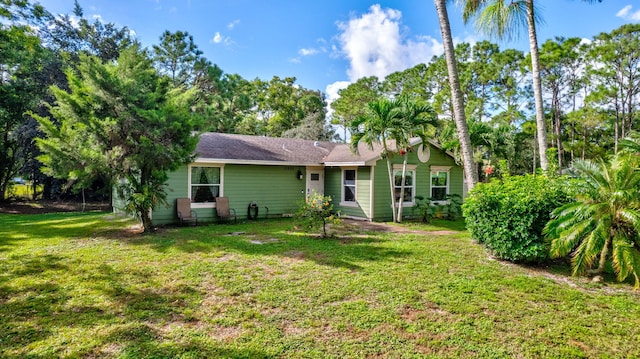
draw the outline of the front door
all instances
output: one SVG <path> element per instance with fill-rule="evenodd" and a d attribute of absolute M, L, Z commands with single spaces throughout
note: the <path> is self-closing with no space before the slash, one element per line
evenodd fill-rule
<path fill-rule="evenodd" d="M 306 167 L 306 188 L 307 188 L 306 192 L 307 198 L 312 192 L 316 192 L 324 195 L 324 167 Z"/>

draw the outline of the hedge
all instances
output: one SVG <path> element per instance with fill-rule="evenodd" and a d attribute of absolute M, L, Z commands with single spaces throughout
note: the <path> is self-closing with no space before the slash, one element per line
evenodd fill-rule
<path fill-rule="evenodd" d="M 468 229 L 474 239 L 483 244 L 497 257 L 516 262 L 526 262 L 531 263 L 542 262 L 548 259 L 549 246 L 542 234 L 542 230 L 550 218 L 550 213 L 556 208 L 573 200 L 569 188 L 569 180 L 562 178 L 551 178 L 541 175 L 525 175 L 523 176 L 508 176 L 501 180 L 494 180 L 489 183 L 479 183 L 470 192 L 463 206 L 463 211 Z"/>

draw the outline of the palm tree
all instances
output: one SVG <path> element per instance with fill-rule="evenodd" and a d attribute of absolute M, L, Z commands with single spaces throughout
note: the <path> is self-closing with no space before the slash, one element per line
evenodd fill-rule
<path fill-rule="evenodd" d="M 634 155 L 640 154 L 640 133 L 636 132 L 632 132 L 630 136 L 620 141 L 620 145 L 623 149 L 623 150 L 632 155 L 636 154 Z"/>
<path fill-rule="evenodd" d="M 630 276 L 634 276 L 636 288 L 640 286 L 640 174 L 637 170 L 637 157 L 621 155 L 614 156 L 609 163 L 601 160 L 598 164 L 588 161 L 575 161 L 574 167 L 585 181 L 585 188 L 577 201 L 563 206 L 554 211 L 544 230 L 545 235 L 551 240 L 550 252 L 552 257 L 560 257 L 571 254 L 573 271 L 574 275 L 590 272 L 596 274 L 602 273 L 608 260 L 611 261 L 618 280 L 622 281 Z M 597 264 L 595 270 L 591 269 Z"/>
<path fill-rule="evenodd" d="M 397 130 L 400 122 L 400 102 L 397 100 L 383 99 L 385 98 L 368 103 L 368 111 L 365 115 L 361 115 L 351 122 L 351 149 L 354 153 L 358 153 L 358 146 L 360 142 L 366 143 L 371 150 L 375 143 L 381 143 L 383 147 L 382 157 L 386 159 L 387 167 L 389 175 L 393 220 L 396 221 L 396 208 L 394 192 L 394 184 L 393 171 L 390 158 L 391 154 L 389 150 L 387 141 L 392 137 L 392 131 Z"/>
<path fill-rule="evenodd" d="M 468 126 L 464 109 L 464 101 L 460 85 L 453 43 L 446 4 L 447 0 L 434 0 L 438 15 L 443 42 L 446 61 L 454 112 L 453 116 L 456 126 L 460 143 L 461 152 L 467 187 L 470 191 L 478 181 L 478 174 L 473 157 L 473 149 L 471 144 Z"/>
<path fill-rule="evenodd" d="M 412 138 L 419 138 L 421 142 L 426 145 L 427 141 L 427 127 L 436 127 L 438 122 L 437 115 L 431 106 L 421 103 L 407 97 L 400 98 L 400 102 L 399 127 L 390 133 L 395 141 L 397 150 L 403 152 L 403 163 L 401 179 L 401 187 L 396 221 L 399 223 L 402 219 L 403 203 L 405 186 L 407 161 Z"/>
<path fill-rule="evenodd" d="M 485 34 L 501 39 L 511 39 L 518 36 L 520 27 L 526 26 L 528 31 L 531 59 L 537 130 L 538 146 L 540 156 L 540 167 L 546 172 L 548 168 L 547 149 L 547 138 L 546 123 L 543 106 L 538 47 L 536 31 L 536 22 L 541 20 L 535 9 L 534 0 L 464 0 L 463 5 L 463 17 L 465 24 L 474 17 L 476 27 Z"/>

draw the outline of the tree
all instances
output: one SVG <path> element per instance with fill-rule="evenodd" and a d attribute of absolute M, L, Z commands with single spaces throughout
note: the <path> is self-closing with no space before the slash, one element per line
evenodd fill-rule
<path fill-rule="evenodd" d="M 161 43 L 153 46 L 154 55 L 154 59 L 161 72 L 166 74 L 170 77 L 174 87 L 192 85 L 195 81 L 195 75 L 198 69 L 204 70 L 209 65 L 201 58 L 202 52 L 194 42 L 193 36 L 186 32 L 179 31 L 172 33 L 167 30 L 161 35 L 160 39 Z"/>
<path fill-rule="evenodd" d="M 334 139 L 335 134 L 332 128 L 325 123 L 326 111 L 326 104 L 321 93 L 309 91 L 298 100 L 298 106 L 301 112 L 306 115 L 302 118 L 297 126 L 283 132 L 281 137 L 290 138 L 295 138 L 313 140 L 324 140 L 329 141 Z"/>
<path fill-rule="evenodd" d="M 576 201 L 563 206 L 553 211 L 552 218 L 545 227 L 545 233 L 551 242 L 550 254 L 554 257 L 562 257 L 571 254 L 574 275 L 582 274 L 596 266 L 592 273 L 598 274 L 603 272 L 607 261 L 611 261 L 618 280 L 622 281 L 631 276 L 635 278 L 635 286 L 640 287 L 640 173 L 638 169 L 637 156 L 616 155 L 608 163 L 603 160 L 599 162 L 581 161 L 574 162 L 574 167 L 584 181 L 585 189 Z"/>
<path fill-rule="evenodd" d="M 469 115 L 476 118 L 481 121 L 487 116 L 487 105 L 489 104 L 491 89 L 496 84 L 500 67 L 495 60 L 496 55 L 500 53 L 499 46 L 488 41 L 482 41 L 475 44 L 472 49 L 472 62 L 470 65 L 472 88 L 474 101 L 472 103 L 466 102 L 469 109 L 465 112 Z"/>
<path fill-rule="evenodd" d="M 386 160 L 389 178 L 389 183 L 393 218 L 394 222 L 401 222 L 402 204 L 404 194 L 403 185 L 396 204 L 395 184 L 398 179 L 400 184 L 405 183 L 406 166 L 408 151 L 411 146 L 411 138 L 418 137 L 425 143 L 427 137 L 426 126 L 434 126 L 438 118 L 432 108 L 407 97 L 403 97 L 399 99 L 391 100 L 384 98 L 369 103 L 368 112 L 354 120 L 351 124 L 351 150 L 357 154 L 359 143 L 363 142 L 372 149 L 375 144 L 381 144 L 383 149 L 381 156 Z M 403 166 L 401 178 L 396 179 L 390 158 L 397 152 L 403 156 Z M 389 141 L 395 141 L 395 150 L 389 148 Z"/>
<path fill-rule="evenodd" d="M 389 178 L 389 182 L 393 220 L 397 220 L 394 185 L 394 180 L 393 171 L 391 163 L 391 152 L 388 147 L 388 140 L 392 138 L 392 131 L 397 131 L 400 123 L 399 101 L 382 98 L 368 104 L 368 112 L 352 121 L 349 129 L 352 134 L 350 147 L 354 153 L 358 153 L 359 142 L 363 142 L 372 150 L 374 145 L 378 143 L 382 145 L 383 149 L 381 156 L 386 160 Z"/>
<path fill-rule="evenodd" d="M 483 33 L 500 39 L 517 37 L 520 26 L 526 26 L 529 39 L 534 98 L 539 152 L 540 156 L 540 164 L 544 172 L 548 169 L 547 150 L 547 141 L 546 120 L 544 114 L 538 48 L 536 30 L 536 22 L 541 19 L 537 13 L 533 0 L 515 0 L 511 1 L 501 0 L 464 0 L 463 18 L 465 23 L 474 17 L 476 27 Z"/>
<path fill-rule="evenodd" d="M 96 57 L 81 55 L 78 71 L 67 71 L 69 92 L 54 86 L 52 90 L 56 99 L 56 105 L 51 107 L 51 112 L 64 131 L 82 130 L 77 135 L 88 135 L 95 144 L 87 157 L 87 163 L 104 162 L 112 171 L 119 194 L 126 203 L 126 210 L 140 218 L 146 233 L 153 230 L 149 214 L 151 209 L 165 202 L 166 194 L 164 187 L 168 172 L 191 160 L 198 138 L 191 133 L 194 127 L 190 114 L 193 92 L 172 88 L 168 78 L 161 76 L 153 67 L 147 52 L 135 45 L 122 52 L 116 63 L 103 63 Z M 43 150 L 52 158 L 60 155 L 60 151 L 82 153 L 79 148 L 53 150 L 44 145 Z M 44 128 L 51 128 L 53 123 L 49 119 L 40 118 Z M 66 139 L 62 138 L 60 143 L 69 144 Z M 101 157 L 91 160 L 92 155 Z M 49 131 L 50 135 L 55 136 L 55 132 Z"/>
<path fill-rule="evenodd" d="M 380 84 L 378 78 L 374 76 L 361 78 L 347 87 L 338 91 L 339 98 L 333 101 L 330 106 L 334 110 L 331 121 L 335 125 L 341 125 L 344 129 L 344 141 L 347 141 L 347 131 L 351 122 L 366 112 L 368 107 L 368 103 L 374 101 L 380 97 Z"/>
<path fill-rule="evenodd" d="M 33 20 L 34 24 L 37 28 L 43 42 L 48 48 L 59 53 L 68 63 L 67 65 L 73 65 L 78 62 L 80 53 L 95 55 L 103 61 L 115 61 L 119 56 L 120 52 L 135 42 L 132 38 L 130 30 L 126 27 L 121 27 L 112 23 L 103 23 L 99 18 L 91 22 L 84 17 L 83 10 L 77 0 L 74 5 L 73 18 L 69 15 L 54 15 L 41 8 L 42 15 Z"/>
<path fill-rule="evenodd" d="M 408 157 L 411 146 L 411 140 L 416 137 L 420 139 L 423 144 L 427 145 L 427 132 L 429 127 L 436 128 L 438 122 L 436 113 L 431 107 L 427 105 L 405 96 L 400 98 L 399 117 L 400 122 L 396 125 L 398 128 L 393 129 L 391 133 L 391 138 L 395 140 L 396 148 L 403 157 L 403 161 L 402 172 L 400 180 L 401 187 L 398 200 L 398 209 L 396 222 L 400 223 L 402 220 L 402 215 L 406 181 L 406 170 Z M 394 178 L 394 184 L 397 184 L 397 178 Z"/>
<path fill-rule="evenodd" d="M 591 93 L 588 99 L 595 102 L 603 107 L 612 111 L 615 119 L 614 130 L 614 151 L 617 152 L 619 140 L 627 136 L 632 129 L 636 117 L 640 91 L 640 24 L 627 24 L 609 33 L 602 33 L 596 36 L 589 52 L 589 56 L 592 60 L 587 70 L 598 87 Z"/>
<path fill-rule="evenodd" d="M 25 112 L 35 109 L 43 95 L 47 84 L 43 84 L 39 75 L 44 63 L 50 54 L 41 45 L 40 40 L 30 27 L 22 25 L 6 25 L 0 22 L 0 201 L 4 199 L 6 190 L 11 180 L 21 170 L 25 160 L 26 141 L 24 137 L 26 131 L 18 131 L 27 123 L 28 117 Z"/>
<path fill-rule="evenodd" d="M 443 42 L 446 61 L 453 105 L 454 117 L 460 143 L 463 166 L 465 172 L 467 188 L 471 190 L 478 181 L 478 175 L 476 167 L 473 160 L 473 150 L 471 144 L 466 118 L 463 98 L 459 80 L 457 67 L 448 15 L 446 7 L 446 0 L 434 0 L 438 15 Z"/>
<path fill-rule="evenodd" d="M 564 160 L 563 129 L 562 122 L 564 110 L 564 104 L 568 104 L 573 97 L 573 109 L 575 112 L 575 98 L 578 86 L 579 73 L 582 69 L 581 60 L 579 57 L 580 38 L 571 38 L 567 39 L 557 36 L 555 40 L 547 40 L 542 46 L 540 54 L 541 64 L 541 70 L 543 77 L 543 89 L 549 93 L 551 102 L 550 106 L 552 123 L 552 133 L 555 138 L 555 146 L 558 151 L 558 166 L 562 169 Z M 570 135 L 574 136 L 574 126 Z"/>

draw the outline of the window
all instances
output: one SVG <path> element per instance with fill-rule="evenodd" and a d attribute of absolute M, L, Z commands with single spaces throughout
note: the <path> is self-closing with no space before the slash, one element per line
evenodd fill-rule
<path fill-rule="evenodd" d="M 221 179 L 222 167 L 200 166 L 190 166 L 190 196 L 192 204 L 192 207 L 214 207 L 215 198 L 221 196 Z"/>
<path fill-rule="evenodd" d="M 402 169 L 394 168 L 394 187 L 395 199 L 396 203 L 399 203 L 402 189 L 404 188 L 403 204 L 414 205 L 415 174 L 415 167 L 412 166 L 410 169 L 408 165 L 406 172 L 405 173 L 405 180 L 403 185 L 402 180 Z"/>
<path fill-rule="evenodd" d="M 432 166 L 431 171 L 431 198 L 435 201 L 445 201 L 448 199 L 446 197 L 449 192 L 449 171 L 450 167 L 440 167 Z"/>
<path fill-rule="evenodd" d="M 310 176 L 310 180 L 313 181 L 319 181 L 320 179 L 320 174 L 318 173 L 311 173 Z"/>
<path fill-rule="evenodd" d="M 344 169 L 342 179 L 343 177 L 342 204 L 351 205 L 355 205 L 356 201 L 356 169 Z"/>

